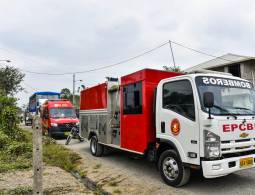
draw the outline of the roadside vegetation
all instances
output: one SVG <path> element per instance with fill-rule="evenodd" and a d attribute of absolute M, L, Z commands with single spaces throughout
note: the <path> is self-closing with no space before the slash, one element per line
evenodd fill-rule
<path fill-rule="evenodd" d="M 55 140 L 52 139 L 47 137 L 44 137 L 43 144 L 43 160 L 46 164 L 59 167 L 67 171 L 77 171 L 79 163 L 79 161 L 81 158 L 77 153 L 73 152 L 70 150 L 61 145 L 56 144 Z"/>
<path fill-rule="evenodd" d="M 18 115 L 19 110 L 16 104 L 17 99 L 13 97 L 14 94 L 22 89 L 20 83 L 23 79 L 24 75 L 14 68 L 10 67 L 6 67 L 4 68 L 0 68 L 0 173 L 5 172 L 11 170 L 22 169 L 26 169 L 32 167 L 31 153 L 32 155 L 32 145 L 30 141 L 31 137 L 27 134 L 22 132 L 18 125 L 19 124 Z"/>
<path fill-rule="evenodd" d="M 0 175 L 9 172 L 31 170 L 32 168 L 33 151 L 32 140 L 32 133 L 25 130 L 21 129 L 19 125 L 20 121 L 18 114 L 20 110 L 17 105 L 17 100 L 14 96 L 15 94 L 23 89 L 20 84 L 23 80 L 24 76 L 19 70 L 12 67 L 5 67 L 0 69 Z M 67 149 L 63 146 L 56 144 L 54 140 L 44 136 L 43 141 L 43 159 L 45 164 L 48 165 L 59 167 L 67 171 L 76 171 L 79 164 L 79 155 Z M 31 194 L 32 190 L 31 186 L 24 186 L 22 187 L 18 187 L 7 192 L 0 189 L 0 194 L 6 193 L 9 194 Z"/>

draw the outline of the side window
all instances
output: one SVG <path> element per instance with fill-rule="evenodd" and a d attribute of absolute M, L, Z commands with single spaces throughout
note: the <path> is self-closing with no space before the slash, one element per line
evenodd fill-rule
<path fill-rule="evenodd" d="M 124 100 L 123 103 L 124 104 L 123 107 L 124 108 L 123 113 L 126 114 L 141 114 L 142 112 L 142 83 L 141 81 L 136 83 L 127 85 L 123 87 Z"/>
<path fill-rule="evenodd" d="M 195 119 L 195 111 L 193 93 L 191 83 L 187 80 L 182 80 L 180 81 L 171 82 L 163 84 L 163 108 L 171 110 L 175 112 L 184 116 L 185 117 L 190 119 L 194 121 Z"/>

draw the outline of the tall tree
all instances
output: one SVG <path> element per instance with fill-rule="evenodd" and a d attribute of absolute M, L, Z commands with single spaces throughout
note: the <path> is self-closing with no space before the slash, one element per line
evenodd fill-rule
<path fill-rule="evenodd" d="M 163 69 L 167 71 L 174 72 L 182 73 L 183 72 L 180 67 L 181 66 L 163 66 Z"/>
<path fill-rule="evenodd" d="M 17 68 L 9 66 L 5 66 L 7 67 L 0 68 L 0 92 L 1 90 L 4 95 L 13 95 L 18 92 L 24 89 L 22 87 L 21 85 L 21 81 L 22 82 L 25 75 L 18 70 Z"/>
<path fill-rule="evenodd" d="M 71 100 L 72 96 L 70 89 L 66 88 L 62 88 L 64 89 L 61 89 L 61 97 L 62 99 L 66 99 Z"/>

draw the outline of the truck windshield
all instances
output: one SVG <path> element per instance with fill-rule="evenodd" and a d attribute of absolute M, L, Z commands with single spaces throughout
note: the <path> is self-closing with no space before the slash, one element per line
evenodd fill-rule
<path fill-rule="evenodd" d="M 50 116 L 53 118 L 76 118 L 75 110 L 72 108 L 51 108 L 50 111 Z"/>
<path fill-rule="evenodd" d="M 203 94 L 206 92 L 212 92 L 214 95 L 214 105 L 211 109 L 211 113 L 215 115 L 255 115 L 255 92 L 252 84 L 249 82 L 241 80 L 224 78 L 218 77 L 200 76 L 196 78 L 196 82 L 200 99 L 202 110 L 206 112 L 209 110 L 204 107 L 203 100 Z"/>

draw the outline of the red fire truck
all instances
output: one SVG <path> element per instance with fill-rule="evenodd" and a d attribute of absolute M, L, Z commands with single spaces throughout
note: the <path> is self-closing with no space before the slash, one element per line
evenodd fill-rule
<path fill-rule="evenodd" d="M 80 130 L 81 135 L 90 141 L 90 150 L 93 156 L 102 156 L 105 146 L 119 149 L 145 156 L 150 160 L 156 162 L 163 180 L 168 184 L 174 186 L 181 186 L 188 182 L 190 175 L 190 169 L 202 169 L 204 177 L 209 178 L 220 177 L 241 170 L 254 167 L 255 151 L 255 127 L 254 123 L 255 115 L 255 95 L 253 85 L 248 81 L 226 74 L 207 72 L 188 74 L 183 74 L 149 69 L 146 69 L 121 77 L 120 81 L 114 78 L 108 78 L 106 82 L 84 90 L 81 93 L 80 116 L 81 121 Z"/>
<path fill-rule="evenodd" d="M 59 136 L 67 136 L 72 128 L 79 125 L 79 119 L 77 118 L 75 110 L 72 104 L 69 100 L 59 99 L 57 100 L 48 100 L 42 105 L 40 109 L 42 121 L 42 130 L 44 134 L 47 133 L 50 137 Z"/>

